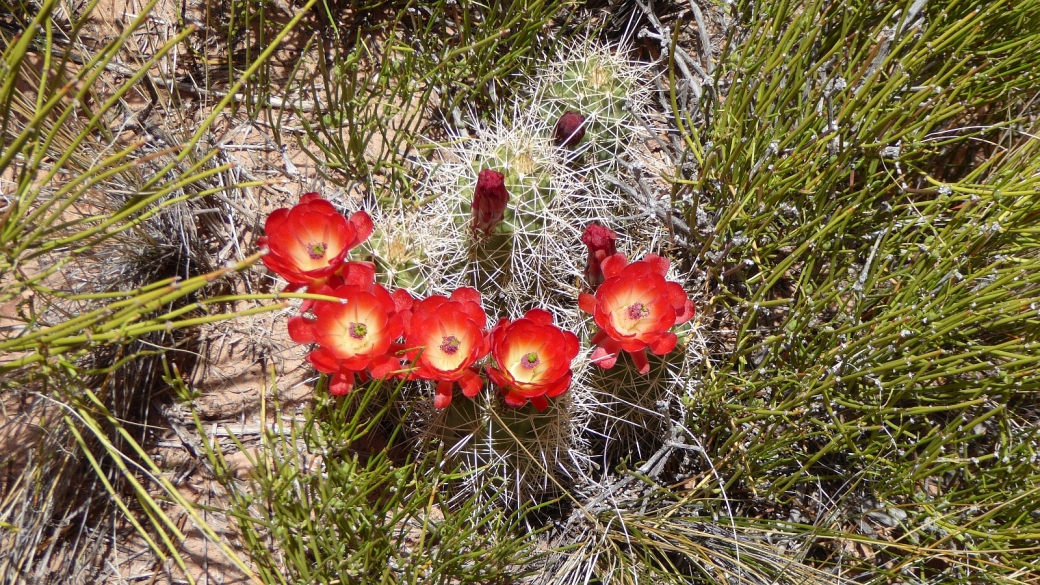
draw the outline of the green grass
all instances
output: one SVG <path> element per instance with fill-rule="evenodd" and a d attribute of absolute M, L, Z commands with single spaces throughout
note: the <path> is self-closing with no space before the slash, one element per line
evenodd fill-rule
<path fill-rule="evenodd" d="M 442 451 L 416 449 L 399 389 L 374 384 L 334 401 L 319 387 L 302 423 L 283 423 L 263 437 L 254 475 L 238 481 L 197 418 L 209 462 L 232 498 L 228 509 L 209 510 L 186 501 L 149 458 L 145 405 L 172 386 L 189 405 L 195 397 L 171 366 L 189 370 L 194 327 L 233 316 L 222 309 L 229 300 L 270 301 L 274 295 L 232 296 L 226 278 L 257 260 L 246 254 L 231 268 L 211 260 L 205 237 L 176 235 L 213 196 L 260 185 L 242 180 L 209 141 L 219 115 L 229 112 L 271 129 L 276 145 L 302 148 L 324 181 L 387 206 L 410 205 L 416 161 L 444 136 L 440 128 L 483 119 L 520 90 L 515 81 L 596 20 L 580 5 L 531 0 L 502 4 L 313 2 L 295 7 L 293 19 L 269 4 L 243 0 L 207 17 L 207 30 L 184 30 L 151 56 L 131 59 L 130 75 L 110 75 L 145 22 L 150 5 L 114 41 L 85 53 L 77 43 L 96 1 L 69 15 L 61 2 L 1 6 L 0 173 L 6 205 L 0 213 L 0 301 L 17 315 L 0 330 L 0 391 L 15 420 L 45 429 L 0 460 L 11 472 L 0 484 L 0 574 L 4 580 L 60 582 L 91 564 L 100 540 L 81 525 L 131 523 L 156 557 L 184 568 L 183 531 L 168 516 L 171 503 L 200 516 L 217 511 L 238 521 L 250 567 L 229 549 L 226 556 L 261 582 L 506 583 L 542 570 L 541 582 L 1036 583 L 1033 566 L 1040 560 L 1038 381 L 1040 318 L 1040 130 L 1037 126 L 1036 46 L 1040 46 L 1040 2 L 881 3 L 870 1 L 739 2 L 701 100 L 689 95 L 687 72 L 666 52 L 658 66 L 677 173 L 666 177 L 679 218 L 691 228 L 672 253 L 699 273 L 699 311 L 711 351 L 685 389 L 688 413 L 650 462 L 630 462 L 563 498 L 559 523 L 531 532 L 549 509 L 508 511 L 457 496 L 468 472 L 447 467 Z M 149 94 L 147 75 L 178 46 L 201 62 L 220 61 L 205 89 L 216 107 L 200 122 L 179 116 L 179 98 L 162 94 L 172 142 L 121 141 L 128 97 Z M 658 32 L 685 40 L 690 21 Z M 263 412 L 283 420 L 276 393 Z M 88 477 L 80 495 L 61 487 Z"/>
<path fill-rule="evenodd" d="M 432 452 L 420 457 L 400 456 L 397 435 L 402 429 L 393 422 L 399 390 L 374 382 L 339 401 L 325 393 L 321 384 L 313 407 L 305 413 L 305 424 L 278 424 L 276 430 L 263 438 L 255 472 L 243 485 L 226 473 L 227 465 L 218 446 L 206 444 L 207 452 L 232 498 L 229 514 L 237 519 L 261 578 L 267 583 L 338 583 L 345 582 L 424 583 L 504 583 L 530 572 L 540 555 L 528 539 L 520 537 L 527 508 L 511 513 L 473 499 L 449 506 L 452 488 L 466 478 L 446 468 L 443 452 Z M 275 416 L 281 421 L 281 411 L 275 401 Z"/>
<path fill-rule="evenodd" d="M 158 46 L 149 59 L 140 58 L 128 49 L 133 33 L 142 30 L 155 3 L 151 2 L 110 41 L 86 54 L 81 43 L 96 1 L 74 10 L 60 2 L 50 0 L 34 5 L 3 5 L 4 17 L 18 32 L 2 28 L 2 83 L 0 87 L 0 176 L 4 176 L 4 207 L 0 221 L 0 301 L 8 310 L 0 343 L 0 386 L 5 406 L 5 436 L 11 447 L 1 458 L 7 470 L 0 507 L 4 543 L 0 564 L 2 580 L 65 581 L 75 575 L 97 575 L 108 567 L 94 567 L 106 529 L 129 523 L 158 560 L 186 568 L 180 545 L 185 533 L 170 517 L 170 505 L 180 506 L 204 535 L 244 572 L 249 569 L 200 517 L 195 507 L 165 478 L 142 447 L 151 439 L 146 425 L 150 401 L 162 394 L 160 359 L 167 348 L 177 349 L 170 358 L 183 366 L 191 362 L 193 327 L 234 317 L 221 309 L 221 291 L 231 274 L 247 269 L 260 255 L 246 255 L 224 267 L 215 267 L 192 221 L 200 201 L 259 184 L 240 181 L 203 141 L 217 114 L 186 129 L 171 115 L 162 131 L 167 143 L 138 134 L 128 140 L 120 135 L 133 127 L 127 100 L 138 95 L 155 95 L 149 76 L 193 30 L 186 29 Z M 261 60 L 229 88 L 238 91 Z M 246 310 L 241 314 L 257 314 L 279 308 L 270 306 Z M 132 59 L 131 74 L 121 62 Z"/>
<path fill-rule="evenodd" d="M 742 4 L 743 27 L 733 29 L 717 77 L 726 101 L 706 100 L 698 113 L 676 112 L 695 172 L 675 183 L 691 226 L 705 213 L 715 224 L 690 243 L 714 282 L 709 310 L 734 324 L 733 349 L 704 374 L 689 427 L 701 438 L 730 490 L 746 494 L 746 501 L 808 508 L 810 494 L 827 494 L 836 501 L 811 511 L 811 534 L 831 540 L 833 531 L 857 533 L 858 511 L 895 506 L 907 515 L 886 537 L 855 536 L 880 557 L 862 561 L 828 547 L 827 563 L 867 572 L 880 580 L 908 573 L 943 582 L 1018 582 L 1038 556 L 1036 389 L 1040 251 L 1034 227 L 1040 215 L 1033 99 L 1038 88 L 1032 69 L 1040 9 L 1035 3 L 955 3 L 926 9 L 920 24 L 907 17 L 911 3 L 808 3 Z"/>

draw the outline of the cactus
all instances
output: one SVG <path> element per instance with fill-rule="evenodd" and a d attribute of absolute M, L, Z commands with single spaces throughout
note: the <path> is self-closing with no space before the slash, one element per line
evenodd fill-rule
<path fill-rule="evenodd" d="M 385 285 L 408 290 L 417 295 L 424 294 L 428 282 L 424 279 L 422 267 L 428 260 L 426 249 L 431 239 L 428 235 L 423 222 L 414 212 L 398 211 L 385 211 L 380 209 L 373 212 L 374 231 L 365 245 L 367 257 L 376 267 L 377 280 Z"/>
<path fill-rule="evenodd" d="M 645 133 L 635 116 L 640 115 L 646 110 L 652 93 L 646 83 L 648 67 L 623 58 L 622 51 L 588 40 L 574 44 L 565 57 L 547 68 L 534 78 L 530 91 L 534 97 L 535 108 L 541 116 L 554 122 L 568 111 L 576 112 L 586 117 L 585 136 L 581 143 L 595 161 L 605 162 L 612 167 L 616 158 L 630 153 L 637 137 Z"/>
<path fill-rule="evenodd" d="M 458 286 L 474 286 L 481 291 L 488 316 L 516 318 L 534 306 L 553 312 L 558 325 L 588 339 L 596 326 L 578 310 L 576 298 L 586 287 L 583 276 L 588 253 L 580 237 L 589 223 L 596 222 L 618 232 L 617 247 L 633 256 L 661 247 L 666 231 L 602 177 L 619 174 L 618 156 L 637 159 L 645 152 L 632 143 L 644 132 L 631 112 L 644 110 L 652 95 L 645 81 L 646 68 L 629 62 L 603 46 L 585 42 L 587 48 L 574 48 L 564 61 L 546 66 L 528 85 L 532 92 L 529 101 L 519 100 L 497 113 L 492 122 L 468 135 L 452 134 L 432 159 L 420 161 L 418 193 L 428 204 L 418 211 L 423 233 L 425 263 L 419 267 L 428 294 L 449 294 Z M 589 364 L 587 350 L 573 362 L 571 391 L 551 400 L 549 409 L 540 413 L 530 405 L 516 410 L 504 405 L 490 386 L 474 399 L 456 399 L 443 412 L 432 409 L 431 392 L 422 392 L 424 407 L 412 429 L 440 442 L 451 459 L 470 471 L 456 494 L 475 494 L 512 505 L 556 495 L 557 484 L 565 486 L 591 469 L 586 441 L 597 433 L 611 436 L 605 447 L 630 446 L 668 426 L 654 403 L 684 393 L 685 375 L 700 356 L 696 331 L 685 333 L 687 351 L 654 360 L 655 368 L 644 378 L 620 364 L 609 373 Z M 510 199 L 500 223 L 486 232 L 473 230 L 472 204 L 479 175 L 485 168 L 502 173 Z M 590 121 L 585 135 L 576 145 L 559 146 L 554 131 L 559 116 L 569 110 L 579 111 Z"/>
<path fill-rule="evenodd" d="M 598 452 L 608 464 L 627 454 L 634 454 L 637 460 L 646 458 L 666 439 L 673 419 L 683 420 L 682 411 L 688 402 L 688 394 L 691 389 L 686 387 L 696 366 L 704 354 L 704 343 L 697 326 L 686 324 L 675 330 L 680 340 L 675 350 L 663 356 L 648 355 L 651 370 L 645 376 L 638 373 L 629 354 L 622 352 L 615 367 L 607 370 L 592 366 L 587 374 L 583 384 L 573 391 L 584 417 L 581 424 L 596 446 Z"/>
<path fill-rule="evenodd" d="M 581 260 L 580 234 L 586 220 L 575 218 L 575 212 L 598 219 L 603 210 L 584 194 L 582 176 L 556 159 L 549 137 L 548 122 L 525 113 L 518 104 L 512 117 L 502 116 L 493 124 L 477 132 L 478 138 L 454 140 L 447 162 L 427 162 L 425 190 L 438 195 L 424 212 L 436 225 L 445 253 L 436 258 L 429 275 L 431 280 L 445 285 L 444 294 L 459 284 L 480 287 L 492 312 L 515 315 L 548 297 L 558 296 L 571 285 L 570 279 Z M 479 172 L 485 168 L 503 173 L 510 198 L 503 222 L 486 235 L 473 230 L 471 206 Z"/>
<path fill-rule="evenodd" d="M 560 495 L 559 488 L 568 486 L 573 481 L 583 450 L 576 450 L 572 422 L 572 400 L 566 394 L 551 401 L 548 410 L 539 411 L 529 404 L 522 408 L 507 407 L 492 392 L 486 391 L 475 400 L 454 400 L 445 410 L 427 413 L 423 426 L 427 438 L 440 440 L 449 459 L 462 462 L 469 472 L 455 488 L 457 498 L 480 494 L 485 501 L 498 501 L 515 508 L 526 503 L 544 501 Z"/>

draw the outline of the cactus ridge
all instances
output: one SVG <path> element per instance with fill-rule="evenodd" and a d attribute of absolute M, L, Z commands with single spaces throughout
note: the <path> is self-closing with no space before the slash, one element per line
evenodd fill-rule
<path fill-rule="evenodd" d="M 530 405 L 517 409 L 506 406 L 486 389 L 475 401 L 458 397 L 443 411 L 428 410 L 420 415 L 419 430 L 424 439 L 440 441 L 448 458 L 463 463 L 468 472 L 455 486 L 454 498 L 464 499 L 476 494 L 486 502 L 497 502 L 515 508 L 529 501 L 559 496 L 559 487 L 572 483 L 578 476 L 578 469 L 587 466 L 583 449 L 574 447 L 581 442 L 575 434 L 572 400 L 565 395 L 551 402 L 547 410 L 540 412 Z"/>

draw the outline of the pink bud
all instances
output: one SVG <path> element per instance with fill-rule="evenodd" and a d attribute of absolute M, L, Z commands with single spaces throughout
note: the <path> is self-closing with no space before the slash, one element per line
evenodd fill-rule
<path fill-rule="evenodd" d="M 588 248 L 589 253 L 585 274 L 587 282 L 591 288 L 596 289 L 605 279 L 601 264 L 606 259 L 617 253 L 615 241 L 617 237 L 616 233 L 596 223 L 588 225 L 581 239 Z"/>
<path fill-rule="evenodd" d="M 504 174 L 490 169 L 484 169 L 479 172 L 471 208 L 473 220 L 472 224 L 474 231 L 482 231 L 487 235 L 496 226 L 504 220 L 504 213 L 510 197 L 504 184 Z"/>
<path fill-rule="evenodd" d="M 554 131 L 554 138 L 557 145 L 570 148 L 575 146 L 581 141 L 585 134 L 585 117 L 578 113 L 572 111 L 568 111 L 560 117 L 555 126 Z"/>

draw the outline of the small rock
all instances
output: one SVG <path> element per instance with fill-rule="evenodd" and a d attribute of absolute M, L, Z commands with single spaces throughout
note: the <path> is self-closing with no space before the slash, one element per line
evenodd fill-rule
<path fill-rule="evenodd" d="M 889 527 L 893 527 L 898 526 L 899 522 L 894 518 L 888 514 L 878 511 L 870 511 L 867 515 L 871 518 L 879 522 L 884 525 Z"/>

